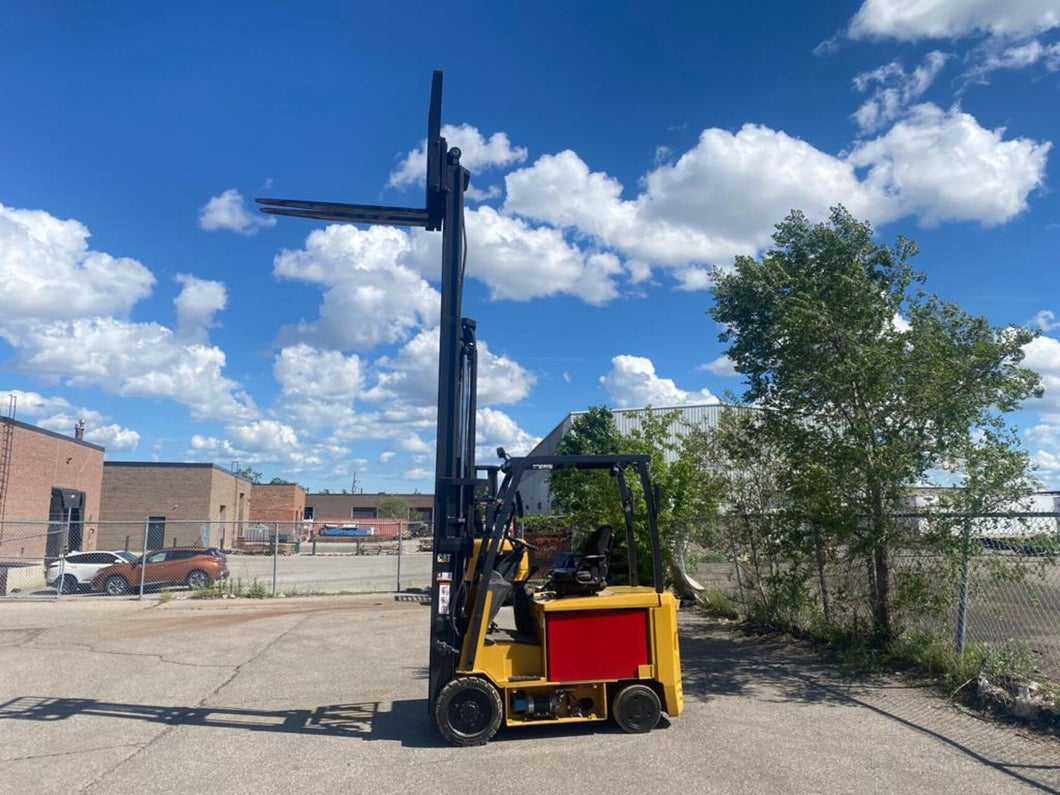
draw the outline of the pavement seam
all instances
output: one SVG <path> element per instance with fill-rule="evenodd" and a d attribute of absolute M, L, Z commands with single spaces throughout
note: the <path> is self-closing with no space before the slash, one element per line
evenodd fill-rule
<path fill-rule="evenodd" d="M 236 678 L 245 666 L 249 665 L 258 659 L 298 626 L 305 621 L 306 616 L 299 616 L 298 620 L 274 638 L 248 659 L 237 665 L 229 676 L 196 704 L 195 709 L 205 706 L 207 701 L 215 696 Z M 162 730 L 147 742 L 138 746 L 136 750 L 106 770 L 78 791 L 82 793 L 89 793 L 112 774 L 162 740 L 181 726 L 177 724 L 168 726 Z"/>

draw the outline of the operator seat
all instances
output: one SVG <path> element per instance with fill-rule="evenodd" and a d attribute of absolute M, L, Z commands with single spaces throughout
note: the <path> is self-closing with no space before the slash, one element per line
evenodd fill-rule
<path fill-rule="evenodd" d="M 612 527 L 608 525 L 601 525 L 590 535 L 585 544 L 581 555 L 577 556 L 566 566 L 553 569 L 550 574 L 546 589 L 554 592 L 557 597 L 585 595 L 595 594 L 605 588 L 612 537 Z"/>

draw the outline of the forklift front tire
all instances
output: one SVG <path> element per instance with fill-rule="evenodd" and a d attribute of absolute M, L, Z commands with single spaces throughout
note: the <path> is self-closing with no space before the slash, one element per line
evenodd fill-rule
<path fill-rule="evenodd" d="M 613 716 L 618 726 L 627 733 L 647 733 L 656 727 L 661 717 L 661 703 L 658 695 L 652 688 L 641 684 L 630 684 L 621 690 L 615 697 L 612 703 Z"/>
<path fill-rule="evenodd" d="M 500 694 L 495 687 L 485 680 L 477 677 L 459 677 L 446 684 L 438 696 L 434 713 L 436 725 L 446 741 L 458 746 L 471 746 L 484 744 L 490 740 L 499 728 L 503 717 L 503 706 Z"/>

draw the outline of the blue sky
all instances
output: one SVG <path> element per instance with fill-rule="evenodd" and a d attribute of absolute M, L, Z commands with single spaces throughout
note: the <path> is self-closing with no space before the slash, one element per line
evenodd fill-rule
<path fill-rule="evenodd" d="M 524 451 L 570 410 L 593 405 L 665 405 L 706 401 L 741 386 L 726 370 L 715 324 L 708 318 L 710 270 L 766 246 L 772 226 L 795 206 L 818 218 L 837 202 L 875 223 L 882 238 L 915 237 L 930 289 L 997 323 L 1039 324 L 1044 334 L 1026 353 L 1048 389 L 1017 418 L 1046 483 L 1060 477 L 1060 334 L 1059 221 L 1054 141 L 1060 123 L 1060 0 L 869 0 L 826 4 L 534 4 L 348 4 L 4 4 L 0 48 L 0 391 L 18 393 L 20 419 L 65 431 L 81 416 L 112 459 L 235 461 L 318 488 L 400 490 L 432 489 L 438 235 L 258 217 L 254 195 L 415 205 L 431 69 L 446 70 L 445 123 L 473 173 L 465 314 L 476 318 L 485 346 L 480 445 Z"/>

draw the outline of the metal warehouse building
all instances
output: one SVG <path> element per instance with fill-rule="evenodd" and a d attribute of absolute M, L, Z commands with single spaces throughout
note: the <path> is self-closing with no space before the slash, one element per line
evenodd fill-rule
<path fill-rule="evenodd" d="M 642 418 L 649 409 L 656 414 L 679 412 L 669 427 L 669 440 L 677 441 L 692 429 L 707 429 L 716 427 L 724 410 L 731 408 L 744 408 L 720 403 L 711 403 L 680 406 L 627 408 L 611 409 L 618 432 L 626 437 L 635 429 L 640 428 Z M 532 471 L 524 475 L 520 488 L 527 513 L 537 515 L 550 515 L 552 510 L 548 471 Z M 577 416 L 584 415 L 588 411 L 575 411 L 567 414 L 541 441 L 529 455 L 552 455 L 557 453 L 559 443 Z"/>

